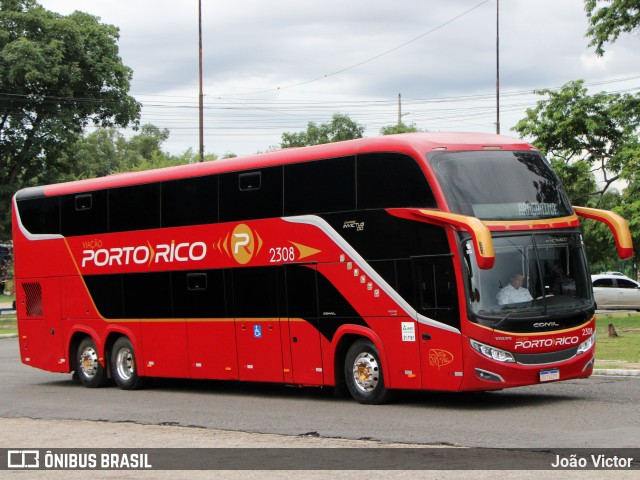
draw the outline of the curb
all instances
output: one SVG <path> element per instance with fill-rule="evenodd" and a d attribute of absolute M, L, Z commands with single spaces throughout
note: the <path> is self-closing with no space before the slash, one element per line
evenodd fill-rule
<path fill-rule="evenodd" d="M 593 374 L 601 376 L 640 376 L 640 370 L 635 370 L 613 369 L 594 369 Z"/>

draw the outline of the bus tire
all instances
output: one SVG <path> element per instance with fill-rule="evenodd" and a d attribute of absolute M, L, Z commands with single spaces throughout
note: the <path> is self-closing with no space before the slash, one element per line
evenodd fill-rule
<path fill-rule="evenodd" d="M 349 391 L 353 398 L 362 404 L 380 404 L 384 403 L 389 399 L 390 393 L 385 384 L 380 358 L 377 350 L 372 342 L 366 339 L 359 339 L 353 343 L 347 352 L 345 359 L 344 370 L 346 384 Z"/>
<path fill-rule="evenodd" d="M 99 354 L 95 343 L 91 337 L 85 337 L 79 344 L 76 357 L 76 372 L 79 380 L 82 385 L 89 388 L 98 388 L 104 386 L 107 380 L 106 370 L 99 360 Z"/>
<path fill-rule="evenodd" d="M 121 389 L 128 390 L 143 389 L 146 384 L 146 378 L 138 375 L 137 370 L 137 366 L 135 354 L 132 344 L 128 338 L 123 336 L 117 339 L 113 346 L 111 353 L 111 366 L 112 376 L 115 382 Z"/>

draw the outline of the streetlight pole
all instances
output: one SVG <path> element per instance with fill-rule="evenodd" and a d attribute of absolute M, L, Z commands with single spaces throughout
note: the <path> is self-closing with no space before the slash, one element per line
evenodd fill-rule
<path fill-rule="evenodd" d="M 198 0 L 199 33 L 199 161 L 204 162 L 204 152 L 203 129 L 203 91 L 202 58 L 202 0 Z"/>
<path fill-rule="evenodd" d="M 496 0 L 496 134 L 500 134 L 500 94 L 499 90 L 500 86 L 499 73 L 499 12 L 499 0 Z"/>

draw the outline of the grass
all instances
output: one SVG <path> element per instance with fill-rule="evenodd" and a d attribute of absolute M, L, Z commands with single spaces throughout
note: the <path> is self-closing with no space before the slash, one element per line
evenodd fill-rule
<path fill-rule="evenodd" d="M 17 325 L 16 318 L 15 314 L 13 315 L 0 315 L 0 334 L 17 334 Z"/>
<path fill-rule="evenodd" d="M 597 339 L 596 342 L 596 359 L 600 362 L 611 362 L 614 364 L 608 365 L 600 365 L 597 367 L 610 368 L 619 368 L 621 362 L 640 363 L 640 314 L 633 314 L 619 313 L 621 314 L 597 315 L 596 324 Z M 619 337 L 609 338 L 608 333 L 608 327 L 609 323 L 613 325 Z"/>
<path fill-rule="evenodd" d="M 11 315 L 0 315 L 0 334 L 18 334 L 17 327 L 16 318 L 15 314 Z M 8 295 L 0 294 L 0 303 L 5 304 L 11 304 L 15 299 L 15 295 Z"/>

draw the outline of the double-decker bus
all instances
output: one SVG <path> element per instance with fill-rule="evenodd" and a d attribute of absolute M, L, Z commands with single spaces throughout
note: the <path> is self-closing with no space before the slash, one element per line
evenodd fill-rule
<path fill-rule="evenodd" d="M 539 151 L 526 142 L 504 136 L 458 133 L 428 133 L 378 137 L 25 189 L 13 196 L 13 231 L 20 354 L 23 363 L 46 370 L 74 374 L 86 387 L 99 387 L 112 378 L 121 389 L 141 388 L 150 377 L 240 380 L 345 388 L 361 403 L 384 403 L 392 389 L 463 391 L 491 390 L 590 376 L 594 362 L 595 326 L 594 303 L 578 216 L 604 221 L 613 231 L 621 258 L 633 255 L 627 222 L 613 213 L 571 206 L 555 174 Z"/>

